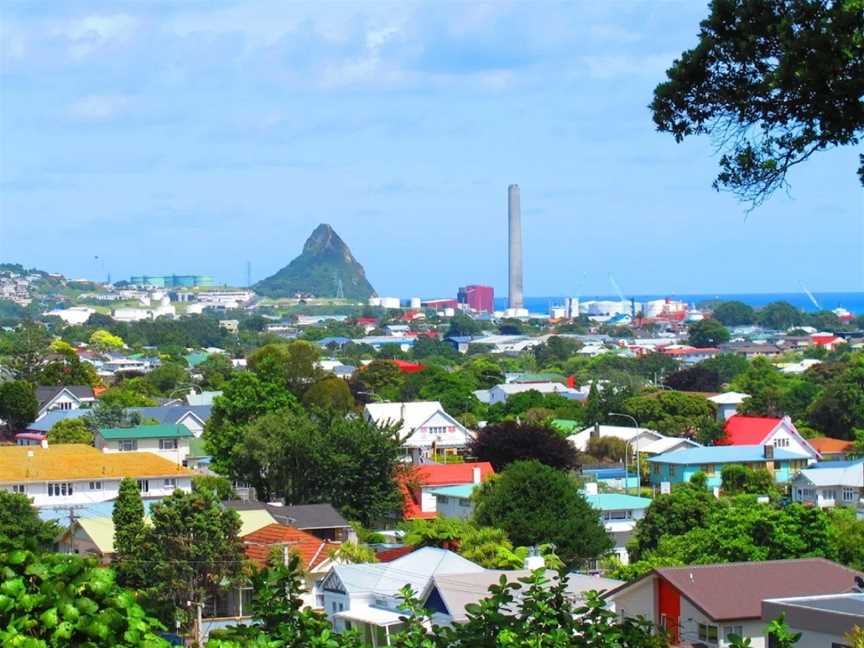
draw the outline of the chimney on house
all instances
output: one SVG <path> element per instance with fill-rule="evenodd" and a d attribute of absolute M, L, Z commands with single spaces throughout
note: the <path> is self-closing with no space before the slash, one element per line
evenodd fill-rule
<path fill-rule="evenodd" d="M 575 389 L 576 385 L 576 380 L 574 375 L 568 375 L 566 379 L 566 384 L 569 389 Z"/>
<path fill-rule="evenodd" d="M 40 444 L 43 449 L 48 449 L 49 445 L 47 439 L 47 438 L 40 440 Z"/>
<path fill-rule="evenodd" d="M 524 561 L 524 568 L 533 571 L 544 568 L 545 566 L 545 560 L 536 547 L 533 546 L 529 548 L 529 552 Z"/>
<path fill-rule="evenodd" d="M 773 460 L 774 456 L 774 445 L 767 444 L 763 446 L 763 455 L 765 459 Z"/>
<path fill-rule="evenodd" d="M 479 466 L 474 466 L 472 470 L 472 478 L 474 484 L 481 484 L 481 470 Z"/>

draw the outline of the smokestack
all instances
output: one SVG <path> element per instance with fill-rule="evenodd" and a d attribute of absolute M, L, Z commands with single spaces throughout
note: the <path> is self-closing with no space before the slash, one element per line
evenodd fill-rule
<path fill-rule="evenodd" d="M 518 185 L 514 184 L 508 187 L 509 249 L 509 287 L 508 291 L 509 305 L 511 309 L 523 309 L 523 279 L 522 246 L 521 209 L 520 189 Z"/>

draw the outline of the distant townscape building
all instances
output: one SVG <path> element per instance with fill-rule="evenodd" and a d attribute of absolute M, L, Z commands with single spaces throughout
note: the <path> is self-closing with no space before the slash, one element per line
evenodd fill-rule
<path fill-rule="evenodd" d="M 140 286 L 164 288 L 199 287 L 208 287 L 213 285 L 214 281 L 211 276 L 203 275 L 140 275 L 130 277 L 129 283 L 136 286 Z"/>
<path fill-rule="evenodd" d="M 470 311 L 494 313 L 494 290 L 492 286 L 474 285 L 469 285 L 458 289 L 457 303 L 467 306 Z"/>

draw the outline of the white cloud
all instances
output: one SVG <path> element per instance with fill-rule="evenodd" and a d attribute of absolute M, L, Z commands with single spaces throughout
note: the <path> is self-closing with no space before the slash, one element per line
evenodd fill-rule
<path fill-rule="evenodd" d="M 94 122 L 107 121 L 126 111 L 132 101 L 128 96 L 120 95 L 90 95 L 81 98 L 69 105 L 68 112 L 72 117 L 81 120 Z"/>

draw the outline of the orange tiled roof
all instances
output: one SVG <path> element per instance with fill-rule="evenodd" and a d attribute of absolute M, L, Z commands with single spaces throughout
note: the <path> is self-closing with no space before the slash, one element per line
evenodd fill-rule
<path fill-rule="evenodd" d="M 853 442 L 844 440 L 827 437 L 816 437 L 808 440 L 815 450 L 821 454 L 843 453 L 848 451 L 853 447 Z"/>
<path fill-rule="evenodd" d="M 15 482 L 96 479 L 134 477 L 173 477 L 179 475 L 195 475 L 195 472 L 149 452 L 131 452 L 105 453 L 93 447 L 81 444 L 58 444 L 44 448 L 40 446 L 14 446 L 0 447 L 0 482 Z"/>
<path fill-rule="evenodd" d="M 269 525 L 243 537 L 246 556 L 260 566 L 266 566 L 274 546 L 288 544 L 289 550 L 298 553 L 306 569 L 312 570 L 328 559 L 329 549 L 338 545 L 335 543 L 329 543 L 299 529 L 277 523 Z"/>

